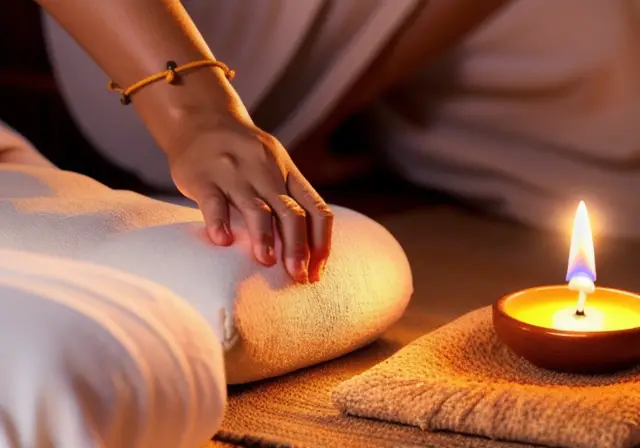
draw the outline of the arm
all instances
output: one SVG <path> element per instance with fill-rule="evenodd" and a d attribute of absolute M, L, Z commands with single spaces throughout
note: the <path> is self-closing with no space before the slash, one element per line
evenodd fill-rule
<path fill-rule="evenodd" d="M 165 69 L 166 62 L 173 59 L 179 64 L 213 57 L 212 53 L 181 4 L 178 0 L 119 0 L 97 1 L 75 0 L 36 0 L 57 20 L 116 83 L 124 87 Z M 158 82 L 141 89 L 135 96 L 133 104 L 154 137 L 165 151 L 177 146 L 183 124 L 195 116 L 215 117 L 217 111 L 232 111 L 245 115 L 244 109 L 236 94 L 219 69 L 201 69 L 181 78 L 180 86 Z M 114 102 L 119 100 L 114 93 Z"/>
<path fill-rule="evenodd" d="M 240 211 L 252 241 L 254 258 L 268 267 L 276 262 L 273 214 L 279 222 L 278 230 L 283 240 L 282 257 L 285 267 L 293 279 L 300 282 L 319 280 L 330 246 L 333 217 L 326 204 L 294 165 L 287 152 L 277 140 L 254 125 L 246 109 L 220 69 L 199 69 L 180 78 L 180 83 L 175 85 L 159 82 L 146 86 L 132 97 L 132 102 L 160 147 L 167 153 L 173 179 L 179 190 L 186 196 L 196 201 L 203 215 L 208 234 L 214 244 L 225 246 L 233 243 L 230 225 L 229 205 L 233 205 Z M 150 75 L 165 70 L 167 61 L 171 60 L 180 65 L 191 61 L 214 58 L 192 21 L 178 0 L 37 0 L 75 39 L 117 84 L 126 87 Z"/>

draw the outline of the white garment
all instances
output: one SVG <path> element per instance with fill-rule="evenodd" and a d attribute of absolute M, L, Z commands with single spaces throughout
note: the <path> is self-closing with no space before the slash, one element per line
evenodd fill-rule
<path fill-rule="evenodd" d="M 501 200 L 503 212 L 538 226 L 566 229 L 578 200 L 584 199 L 598 218 L 595 232 L 640 236 L 640 204 L 635 195 L 640 187 L 640 175 L 635 168 L 640 139 L 637 122 L 640 111 L 640 24 L 637 0 L 517 0 L 483 25 L 437 65 L 429 67 L 402 90 L 403 100 L 383 105 L 375 112 L 372 140 L 384 149 L 399 172 L 414 182 L 470 196 Z M 193 0 L 185 3 L 216 54 L 239 70 L 237 88 L 251 110 L 259 103 L 263 115 L 287 147 L 318 123 L 416 6 L 416 1 L 306 0 L 253 1 L 217 0 Z M 125 110 L 102 88 L 106 78 L 59 28 L 47 18 L 45 28 L 54 67 L 68 104 L 85 133 L 105 154 L 140 173 L 148 181 L 166 186 L 171 185 L 165 161 L 130 110 Z"/>
<path fill-rule="evenodd" d="M 209 325 L 198 313 L 170 291 L 149 281 L 104 267 L 17 251 L 0 249 L 0 397 L 0 446 L 4 448 L 146 448 L 157 447 L 202 448 L 221 424 L 226 398 L 226 390 L 221 347 Z"/>
<path fill-rule="evenodd" d="M 371 129 L 379 131 L 373 137 L 401 173 L 417 183 L 475 197 L 495 199 L 502 201 L 504 213 L 538 226 L 569 230 L 571 217 L 579 200 L 585 200 L 594 216 L 595 233 L 640 236 L 640 173 L 637 162 L 640 151 L 640 20 L 637 0 L 519 0 L 495 16 L 436 66 L 428 68 L 404 87 L 400 99 L 380 105 Z"/>
<path fill-rule="evenodd" d="M 237 75 L 232 83 L 251 112 L 259 105 L 266 111 L 266 121 L 273 125 L 275 134 L 287 148 L 322 120 L 396 30 L 415 7 L 417 0 L 374 1 L 370 0 L 187 0 L 183 3 L 217 58 L 236 70 Z M 174 188 L 165 156 L 159 149 L 131 107 L 122 107 L 117 96 L 105 88 L 108 77 L 55 21 L 45 14 L 43 18 L 43 29 L 54 72 L 66 103 L 79 127 L 96 149 L 113 162 L 136 173 L 149 184 L 169 189 Z"/>

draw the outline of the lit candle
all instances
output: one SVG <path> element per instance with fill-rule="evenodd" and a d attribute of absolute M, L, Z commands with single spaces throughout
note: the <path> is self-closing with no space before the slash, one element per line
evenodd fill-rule
<path fill-rule="evenodd" d="M 595 254 L 592 233 L 586 206 L 583 201 L 579 203 L 574 220 L 566 279 L 568 284 L 564 286 L 537 287 L 513 294 L 504 303 L 504 311 L 514 318 L 528 324 L 551 329 L 580 332 L 599 332 L 632 329 L 640 326 L 640 299 L 638 295 L 618 290 L 595 287 L 596 273 Z"/>
<path fill-rule="evenodd" d="M 619 290 L 597 287 L 588 299 L 589 304 L 584 309 L 584 316 L 576 315 L 576 292 L 571 290 L 565 285 L 536 287 L 512 294 L 503 303 L 504 312 L 513 318 L 521 322 L 543 328 L 579 332 L 601 332 L 631 329 L 640 327 L 640 297 L 634 294 Z"/>
<path fill-rule="evenodd" d="M 595 286 L 596 274 L 595 257 L 592 233 L 586 206 L 581 201 L 575 216 L 565 285 L 545 286 L 531 288 L 502 297 L 493 305 L 493 326 L 499 339 L 514 352 L 538 366 L 563 372 L 582 373 L 606 373 L 640 364 L 640 296 L 631 292 Z"/>

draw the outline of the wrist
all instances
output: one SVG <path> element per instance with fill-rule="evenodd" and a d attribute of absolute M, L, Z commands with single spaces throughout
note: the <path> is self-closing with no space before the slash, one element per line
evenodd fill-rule
<path fill-rule="evenodd" d="M 169 84 L 165 82 L 157 82 L 142 89 L 134 96 L 133 103 L 148 129 L 163 151 L 169 155 L 185 146 L 187 142 L 199 129 L 217 127 L 228 121 L 241 115 L 248 115 L 239 97 L 220 69 L 214 68 L 204 68 L 181 76 L 176 84 Z"/>

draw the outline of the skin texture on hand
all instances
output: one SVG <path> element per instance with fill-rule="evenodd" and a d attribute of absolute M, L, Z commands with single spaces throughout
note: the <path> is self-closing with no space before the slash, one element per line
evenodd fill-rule
<path fill-rule="evenodd" d="M 333 217 L 327 205 L 296 168 L 288 154 L 276 139 L 256 127 L 239 97 L 220 69 L 212 68 L 198 70 L 180 77 L 176 86 L 158 82 L 145 87 L 131 97 L 133 104 L 150 132 L 168 157 L 173 178 L 180 191 L 199 205 L 212 241 L 220 245 L 232 244 L 233 238 L 229 223 L 229 204 L 239 209 L 251 235 L 256 260 L 268 266 L 277 262 L 274 250 L 274 220 L 283 242 L 283 261 L 292 278 L 298 282 L 315 281 L 319 279 L 330 250 Z M 179 64 L 214 57 L 179 0 L 113 0 L 96 2 L 83 0 L 38 0 L 39 4 L 58 21 L 117 84 L 124 87 L 165 69 L 167 61 L 172 60 Z"/>

